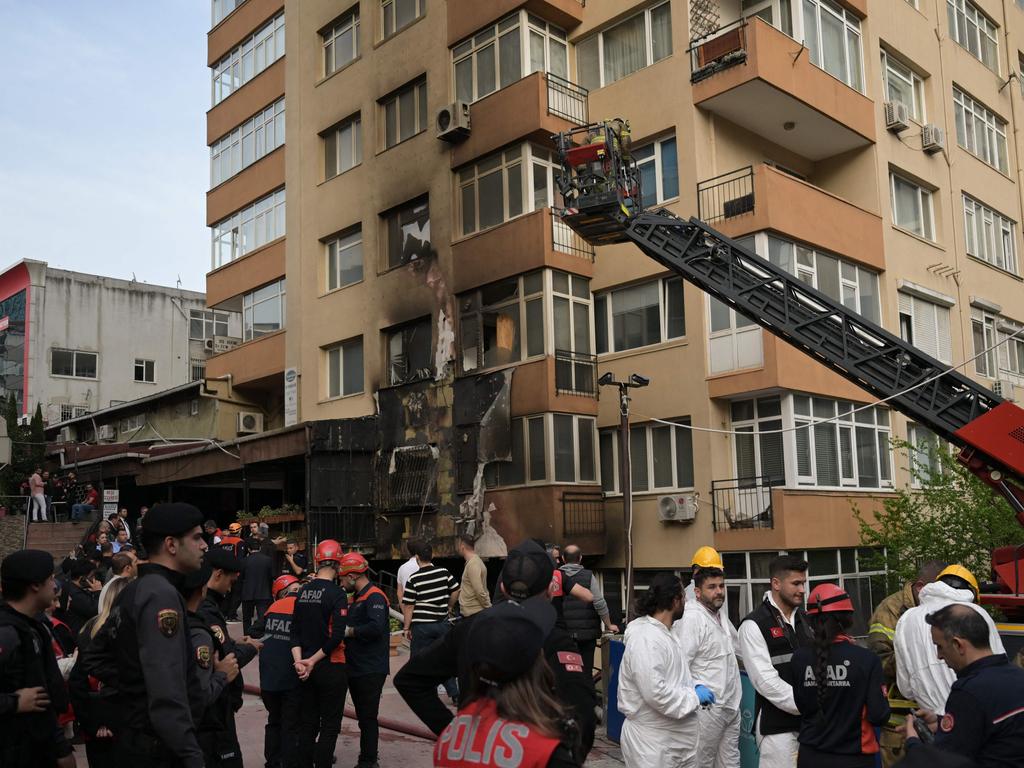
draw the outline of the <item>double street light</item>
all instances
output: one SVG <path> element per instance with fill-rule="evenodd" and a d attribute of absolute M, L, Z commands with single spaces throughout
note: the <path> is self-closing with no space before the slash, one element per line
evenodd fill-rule
<path fill-rule="evenodd" d="M 620 453 L 619 470 L 623 499 L 624 528 L 625 532 L 625 556 L 626 600 L 625 613 L 627 622 L 633 618 L 633 554 L 632 531 L 632 485 L 629 428 L 629 403 L 631 399 L 629 389 L 649 386 L 650 379 L 634 372 L 624 381 L 618 381 L 611 372 L 606 372 L 597 380 L 600 386 L 613 386 L 618 388 L 620 417 Z"/>

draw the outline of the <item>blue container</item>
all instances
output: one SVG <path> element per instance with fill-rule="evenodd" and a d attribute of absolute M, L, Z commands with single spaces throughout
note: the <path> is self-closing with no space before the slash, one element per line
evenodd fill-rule
<path fill-rule="evenodd" d="M 605 721 L 607 738 L 616 744 L 620 743 L 621 733 L 625 718 L 618 710 L 617 702 L 618 698 L 617 693 L 619 670 L 624 655 L 625 645 L 622 640 L 613 639 L 609 640 L 609 664 L 606 700 L 607 704 Z"/>

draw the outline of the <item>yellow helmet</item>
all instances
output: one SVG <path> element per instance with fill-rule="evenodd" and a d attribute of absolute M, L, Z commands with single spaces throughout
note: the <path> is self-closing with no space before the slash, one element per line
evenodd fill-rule
<path fill-rule="evenodd" d="M 940 580 L 944 576 L 954 576 L 967 582 L 971 586 L 976 596 L 979 591 L 979 585 L 977 579 L 969 570 L 962 566 L 957 564 L 953 564 L 948 566 L 938 574 L 936 580 Z"/>
<path fill-rule="evenodd" d="M 695 552 L 690 565 L 700 568 L 715 568 L 724 570 L 724 565 L 721 555 L 713 547 L 707 546 L 702 546 Z"/>

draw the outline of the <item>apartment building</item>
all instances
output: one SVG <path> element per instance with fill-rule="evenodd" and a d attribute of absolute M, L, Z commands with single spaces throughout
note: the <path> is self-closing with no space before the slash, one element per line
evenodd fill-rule
<path fill-rule="evenodd" d="M 213 81 L 207 133 L 212 152 L 210 308 L 243 314 L 243 344 L 210 360 L 207 369 L 267 398 L 269 410 L 307 423 L 373 419 L 376 438 L 347 448 L 341 426 L 333 450 L 364 455 L 355 478 L 372 486 L 372 502 L 348 511 L 374 515 L 377 556 L 395 555 L 400 538 L 421 529 L 443 541 L 465 528 L 483 532 L 495 549 L 526 536 L 579 541 L 601 570 L 608 594 L 621 600 L 624 543 L 616 397 L 597 391 L 600 373 L 641 374 L 652 382 L 632 395 L 633 542 L 639 589 L 658 568 L 686 569 L 690 552 L 708 542 L 726 553 L 734 619 L 751 606 L 767 583 L 767 563 L 779 550 L 807 553 L 813 581 L 837 578 L 867 606 L 878 602 L 878 579 L 861 556 L 851 500 L 869 515 L 896 486 L 909 483 L 908 460 L 889 441 L 935 442 L 935 437 L 885 407 L 860 408 L 873 398 L 623 244 L 591 249 L 550 213 L 559 202 L 550 134 L 594 119 L 629 118 L 646 204 L 705 219 L 782 267 L 945 362 L 970 361 L 964 371 L 1009 396 L 1024 383 L 1024 344 L 1012 336 L 1021 326 L 1019 150 L 1015 112 L 1023 107 L 1024 13 L 1019 4 L 964 0 L 942 3 L 790 0 L 529 0 L 363 0 L 356 2 L 246 0 L 215 5 L 209 55 Z"/>

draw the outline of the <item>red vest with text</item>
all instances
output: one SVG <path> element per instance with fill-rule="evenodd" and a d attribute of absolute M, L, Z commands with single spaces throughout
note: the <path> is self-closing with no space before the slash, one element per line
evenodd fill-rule
<path fill-rule="evenodd" d="M 498 716 L 496 702 L 490 699 L 479 699 L 462 708 L 438 738 L 434 752 L 434 767 L 439 768 L 466 768 L 484 766 L 499 766 L 503 768 L 545 768 L 559 743 L 559 739 L 546 736 L 524 723 L 505 720 Z"/>

